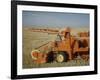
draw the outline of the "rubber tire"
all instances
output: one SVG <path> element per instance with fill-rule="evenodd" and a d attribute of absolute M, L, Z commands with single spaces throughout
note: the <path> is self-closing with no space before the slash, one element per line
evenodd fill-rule
<path fill-rule="evenodd" d="M 57 54 L 56 57 L 56 61 L 60 63 L 63 62 L 64 62 L 68 59 L 65 58 L 67 57 L 65 53 L 61 52 Z"/>

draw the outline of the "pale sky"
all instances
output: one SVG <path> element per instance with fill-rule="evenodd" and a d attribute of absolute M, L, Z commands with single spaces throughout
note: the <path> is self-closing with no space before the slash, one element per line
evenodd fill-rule
<path fill-rule="evenodd" d="M 89 14 L 77 13 L 66 13 L 68 12 L 64 13 L 65 12 L 61 13 L 63 12 L 47 12 L 33 11 L 23 11 L 22 16 L 23 28 L 25 26 L 29 27 L 27 26 L 31 27 L 29 26 L 40 26 L 55 27 L 62 27 L 66 26 L 77 27 L 89 27 L 89 22 L 90 22 L 89 18 Z"/>

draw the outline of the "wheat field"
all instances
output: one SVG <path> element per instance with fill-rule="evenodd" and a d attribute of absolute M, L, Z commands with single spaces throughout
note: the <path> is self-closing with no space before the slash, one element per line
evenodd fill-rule
<path fill-rule="evenodd" d="M 23 48 L 22 53 L 22 64 L 23 62 L 22 66 L 24 69 L 33 68 L 38 68 L 53 67 L 62 67 L 67 66 L 65 67 L 70 66 L 85 66 L 89 65 L 89 61 L 85 62 L 87 61 L 82 60 L 82 59 L 78 61 L 74 60 L 72 60 L 67 62 L 59 63 L 55 62 L 49 63 L 39 64 L 35 64 L 32 60 L 31 56 L 31 52 L 32 50 L 37 48 L 43 44 L 48 42 L 51 41 L 55 40 L 56 36 L 56 34 L 51 34 L 39 32 L 34 32 L 32 31 L 28 28 L 23 28 L 23 29 L 22 33 L 23 32 L 22 36 L 23 34 L 22 41 L 22 45 L 23 43 L 22 48 L 23 46 L 22 50 Z"/>

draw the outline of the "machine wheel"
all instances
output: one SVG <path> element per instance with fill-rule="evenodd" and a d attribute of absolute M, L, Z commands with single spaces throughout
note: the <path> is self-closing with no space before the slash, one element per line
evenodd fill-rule
<path fill-rule="evenodd" d="M 88 54 L 86 55 L 82 55 L 82 59 L 86 61 L 90 60 L 89 59 L 89 55 Z"/>
<path fill-rule="evenodd" d="M 80 53 L 76 53 L 74 56 L 75 59 L 82 59 L 86 61 L 90 60 L 89 59 L 89 52 L 82 52 Z"/>
<path fill-rule="evenodd" d="M 63 62 L 67 61 L 67 58 L 66 53 L 61 52 L 57 54 L 56 57 L 56 61 L 60 63 Z"/>

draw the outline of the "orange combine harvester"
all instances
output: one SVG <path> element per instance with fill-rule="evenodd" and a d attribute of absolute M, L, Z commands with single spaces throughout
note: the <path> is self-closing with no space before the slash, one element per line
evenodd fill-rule
<path fill-rule="evenodd" d="M 46 63 L 55 61 L 60 63 L 62 62 L 66 62 L 70 60 L 76 59 L 77 57 L 81 57 L 82 59 L 87 60 L 89 59 L 89 32 L 82 32 L 78 33 L 78 35 L 77 36 L 73 36 L 72 37 L 71 32 L 70 28 L 67 28 L 61 31 L 60 32 L 56 30 L 57 31 L 54 31 L 55 34 L 56 32 L 57 36 L 57 37 L 55 41 L 51 41 L 39 47 L 40 48 L 44 49 L 44 50 L 48 52 L 44 53 L 40 51 L 37 49 L 38 50 L 33 50 L 31 53 L 32 58 L 34 63 Z M 43 29 L 43 32 L 47 32 L 47 30 L 44 31 Z M 42 30 L 38 30 L 36 31 L 40 31 Z M 51 32 L 53 33 L 53 31 Z"/>

